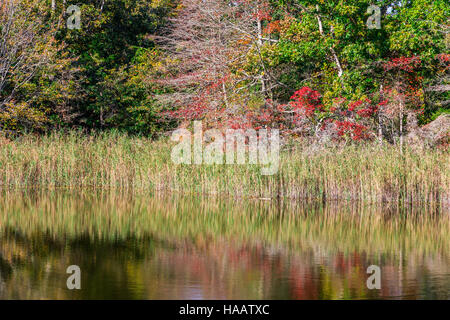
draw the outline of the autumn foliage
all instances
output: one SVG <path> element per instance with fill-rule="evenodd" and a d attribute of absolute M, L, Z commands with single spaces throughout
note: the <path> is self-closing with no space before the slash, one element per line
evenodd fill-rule
<path fill-rule="evenodd" d="M 81 30 L 67 30 L 65 9 L 76 1 L 56 1 L 56 7 L 38 0 L 11 0 L 0 6 L 0 50 L 0 128 L 13 134 L 33 130 L 45 131 L 49 129 L 70 127 L 98 130 L 114 129 L 156 137 L 179 126 L 184 126 L 193 120 L 204 120 L 205 126 L 221 128 L 278 128 L 286 136 L 312 138 L 318 141 L 363 141 L 375 139 L 397 143 L 413 129 L 411 124 L 424 125 L 443 113 L 449 113 L 448 78 L 450 56 L 448 52 L 448 5 L 441 1 L 417 0 L 404 7 L 398 2 L 381 2 L 382 28 L 378 30 L 367 29 L 367 7 L 373 4 L 371 0 L 353 1 L 350 5 L 338 0 L 314 2 L 304 0 L 292 1 L 245 0 L 222 1 L 216 0 L 115 0 L 107 1 L 85 0 L 81 6 L 83 22 Z"/>

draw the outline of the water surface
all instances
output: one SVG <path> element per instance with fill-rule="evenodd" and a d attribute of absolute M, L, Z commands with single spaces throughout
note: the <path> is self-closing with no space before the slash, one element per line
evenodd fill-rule
<path fill-rule="evenodd" d="M 0 299 L 449 299 L 450 283 L 450 222 L 448 209 L 388 205 L 366 205 L 359 203 L 308 203 L 198 197 L 124 194 L 118 192 L 23 191 L 0 193 Z M 371 264 L 381 267 L 381 290 L 369 290 L 366 285 L 367 269 Z M 68 290 L 66 268 L 77 264 L 81 270 L 82 290 Z"/>

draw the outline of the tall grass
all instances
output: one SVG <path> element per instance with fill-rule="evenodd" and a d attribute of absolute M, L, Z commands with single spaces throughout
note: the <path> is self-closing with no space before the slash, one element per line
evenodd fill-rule
<path fill-rule="evenodd" d="M 449 183 L 449 151 L 435 150 L 416 151 L 407 147 L 401 154 L 396 146 L 384 145 L 368 145 L 327 148 L 314 152 L 307 146 L 298 144 L 293 149 L 281 151 L 280 168 L 277 174 L 270 176 L 261 176 L 260 167 L 255 165 L 174 165 L 171 160 L 171 149 L 174 144 L 166 140 L 152 141 L 146 138 L 129 136 L 112 132 L 87 137 L 75 131 L 64 134 L 58 133 L 40 137 L 29 135 L 13 141 L 1 140 L 0 145 L 0 188 L 40 187 L 52 188 L 56 187 L 75 188 L 85 187 L 100 188 L 116 188 L 126 190 L 159 190 L 192 193 L 219 194 L 241 197 L 273 198 L 278 197 L 327 200 L 334 199 L 362 199 L 372 201 L 426 202 L 448 205 L 450 192 Z"/>

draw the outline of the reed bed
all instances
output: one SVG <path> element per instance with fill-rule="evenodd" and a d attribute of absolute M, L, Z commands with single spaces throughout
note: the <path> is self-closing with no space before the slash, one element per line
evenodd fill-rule
<path fill-rule="evenodd" d="M 258 165 L 176 165 L 171 160 L 171 148 L 176 144 L 164 139 L 155 141 L 142 137 L 132 137 L 114 132 L 88 136 L 74 131 L 67 133 L 55 133 L 45 136 L 28 135 L 12 141 L 2 139 L 0 143 L 0 188 L 6 189 L 27 187 L 63 188 L 115 188 L 123 190 L 144 191 L 149 190 L 172 191 L 187 193 L 218 194 L 235 197 L 278 198 L 333 200 L 344 199 L 365 200 L 373 202 L 389 201 L 411 203 L 415 202 L 432 203 L 448 206 L 450 193 L 449 151 L 436 149 L 416 150 L 407 146 L 401 153 L 397 146 L 372 144 L 321 148 L 314 151 L 308 145 L 297 143 L 292 148 L 280 151 L 280 168 L 277 174 L 270 176 L 262 176 Z"/>

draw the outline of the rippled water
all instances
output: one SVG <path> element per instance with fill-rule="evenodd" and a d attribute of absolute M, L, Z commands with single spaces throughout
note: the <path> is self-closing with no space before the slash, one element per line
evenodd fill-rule
<path fill-rule="evenodd" d="M 0 204 L 0 299 L 371 299 L 375 298 L 400 299 L 449 299 L 450 283 L 450 214 L 447 208 L 428 208 L 364 205 L 360 203 L 301 203 L 253 200 L 126 194 L 111 192 L 23 191 L 1 193 Z M 68 290 L 66 284 L 67 277 L 66 267 L 77 264 L 81 270 L 81 290 Z M 371 264 L 381 267 L 381 289 L 368 290 L 366 281 L 369 276 L 366 271 Z"/>

